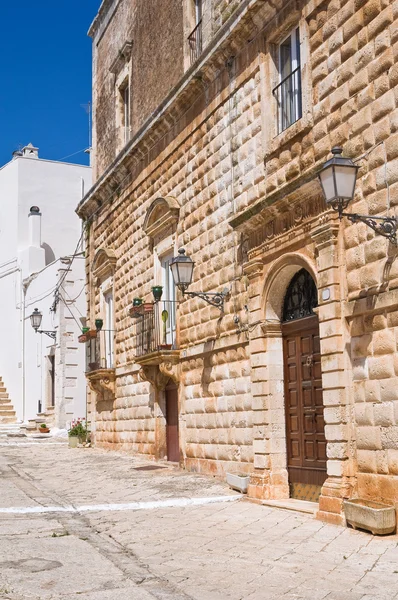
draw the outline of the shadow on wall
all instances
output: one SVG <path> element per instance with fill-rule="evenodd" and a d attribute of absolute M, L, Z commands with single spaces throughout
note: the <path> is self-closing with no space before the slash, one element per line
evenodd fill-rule
<path fill-rule="evenodd" d="M 45 264 L 46 266 L 54 262 L 56 259 L 55 255 L 51 247 L 46 243 L 42 243 L 41 246 L 45 251 Z"/>

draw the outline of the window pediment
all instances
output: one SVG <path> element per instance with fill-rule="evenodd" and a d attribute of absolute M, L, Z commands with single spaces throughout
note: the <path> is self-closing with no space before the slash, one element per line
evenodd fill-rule
<path fill-rule="evenodd" d="M 115 270 L 117 258 L 115 253 L 112 249 L 100 248 L 95 254 L 92 267 L 92 271 L 95 278 L 99 281 L 103 281 L 108 278 L 113 276 Z"/>
<path fill-rule="evenodd" d="M 148 210 L 145 219 L 143 227 L 146 234 L 152 239 L 160 237 L 167 234 L 170 230 L 174 231 L 176 227 L 179 217 L 179 205 L 176 199 L 172 197 L 166 197 L 164 198 L 158 198 L 153 201 Z"/>

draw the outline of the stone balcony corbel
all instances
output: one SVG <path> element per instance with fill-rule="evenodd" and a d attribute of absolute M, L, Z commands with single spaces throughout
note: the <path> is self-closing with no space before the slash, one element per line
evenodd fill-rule
<path fill-rule="evenodd" d="M 114 399 L 115 395 L 115 379 L 116 381 L 115 369 L 106 369 L 104 368 L 86 372 L 86 376 L 91 390 L 97 395 L 97 401 Z"/>
<path fill-rule="evenodd" d="M 171 378 L 177 385 L 180 380 L 180 366 L 179 362 L 180 354 L 180 350 L 169 350 L 161 348 L 154 352 L 135 358 L 135 362 L 141 366 L 140 372 L 140 376 L 143 381 L 149 381 L 158 390 L 164 390 L 167 384 Z"/>

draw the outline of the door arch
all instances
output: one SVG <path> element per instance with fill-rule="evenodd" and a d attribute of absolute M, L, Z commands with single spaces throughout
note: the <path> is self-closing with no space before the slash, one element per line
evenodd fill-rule
<path fill-rule="evenodd" d="M 289 283 L 283 303 L 282 325 L 285 403 L 287 462 L 290 492 L 290 497 L 317 501 L 326 477 L 326 441 L 324 427 L 320 346 L 319 321 L 314 309 L 317 305 L 317 290 L 314 280 L 308 271 L 302 267 L 293 277 Z"/>

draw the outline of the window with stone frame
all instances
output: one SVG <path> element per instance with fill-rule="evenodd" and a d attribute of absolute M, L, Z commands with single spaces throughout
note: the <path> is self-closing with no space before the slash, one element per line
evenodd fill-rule
<path fill-rule="evenodd" d="M 194 63 L 198 59 L 202 52 L 203 48 L 203 22 L 202 18 L 203 16 L 204 0 L 189 0 L 185 3 L 186 17 L 185 19 L 186 23 L 186 29 L 188 45 L 189 58 L 187 67 Z"/>
<path fill-rule="evenodd" d="M 117 141 L 117 151 L 120 151 L 128 143 L 131 138 L 131 123 L 132 105 L 131 82 L 131 68 L 132 46 L 132 41 L 126 41 L 118 52 L 115 59 L 111 65 L 110 71 L 114 76 L 115 114 Z"/>
<path fill-rule="evenodd" d="M 281 133 L 302 117 L 301 73 L 300 46 L 300 39 L 299 28 L 297 27 L 279 44 L 277 57 L 279 81 L 277 86 L 273 90 L 273 95 L 277 104 L 277 121 L 278 133 Z"/>
<path fill-rule="evenodd" d="M 124 144 L 127 144 L 130 139 L 130 89 L 129 80 L 127 77 L 123 82 L 118 91 L 119 97 L 119 120 L 121 132 L 121 137 Z"/>
<path fill-rule="evenodd" d="M 281 147 L 287 144 L 296 136 L 310 131 L 313 126 L 312 101 L 312 90 L 311 83 L 312 79 L 310 55 L 308 23 L 299 11 L 291 11 L 280 23 L 279 27 L 270 29 L 269 35 L 266 33 L 263 59 L 260 65 L 263 132 L 264 157 L 266 161 L 280 151 Z"/>

